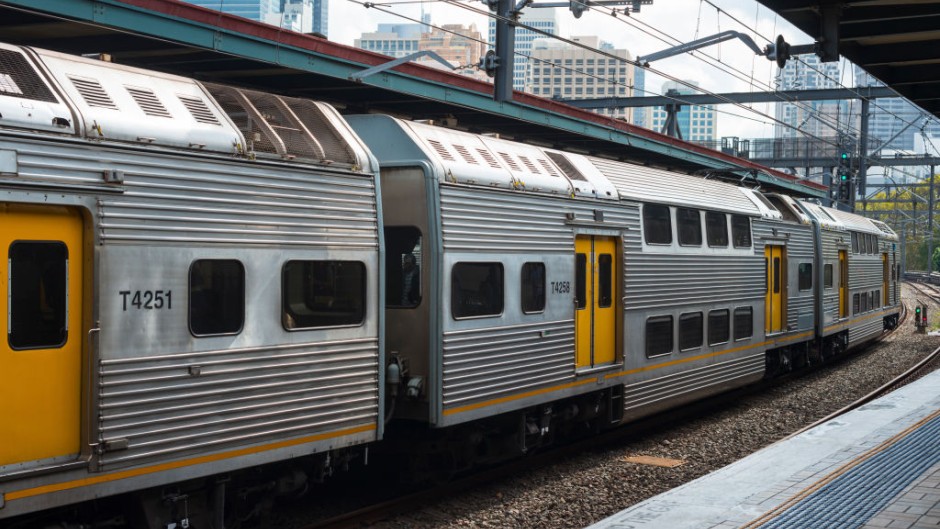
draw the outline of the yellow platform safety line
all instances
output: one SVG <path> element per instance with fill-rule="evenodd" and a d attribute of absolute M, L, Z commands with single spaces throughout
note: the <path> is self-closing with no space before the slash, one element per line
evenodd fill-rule
<path fill-rule="evenodd" d="M 116 472 L 10 492 L 4 495 L 5 501 L 13 501 L 46 494 L 104 483 L 196 465 L 202 464 L 294 446 L 317 441 L 376 430 L 376 425 L 370 424 L 344 430 L 325 433 L 253 447 L 246 448 L 183 460 Z"/>

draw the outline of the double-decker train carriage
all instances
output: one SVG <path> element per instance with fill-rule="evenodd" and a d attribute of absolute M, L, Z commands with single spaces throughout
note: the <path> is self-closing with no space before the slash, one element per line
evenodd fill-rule
<path fill-rule="evenodd" d="M 0 234 L 4 340 L 0 344 L 0 518 L 308 455 L 310 474 L 323 473 L 344 462 L 343 448 L 379 439 L 383 425 L 379 392 L 382 363 L 379 212 L 373 159 L 333 108 L 309 101 L 197 83 L 192 80 L 39 50 L 4 45 L 0 50 Z M 304 486 L 292 470 L 281 486 Z M 185 487 L 177 495 L 185 503 Z"/>
<path fill-rule="evenodd" d="M 809 213 L 788 196 L 764 194 L 722 182 L 372 115 L 346 118 L 380 161 L 386 238 L 387 344 L 393 374 L 387 379 L 403 381 L 387 395 L 396 417 L 440 429 L 455 440 L 448 460 L 461 467 L 460 457 L 491 458 L 493 447 L 523 451 L 539 444 L 557 428 L 588 423 L 598 429 L 672 407 L 820 359 L 822 328 L 817 329 L 817 297 L 825 290 L 815 244 L 821 238 Z M 419 287 L 405 278 L 420 260 Z M 859 226 L 874 226 L 861 216 L 841 213 Z M 462 442 L 474 438 L 481 446 L 468 453 Z M 487 436 L 506 436 L 509 442 L 486 441 Z M 897 302 L 884 308 L 897 313 Z"/>

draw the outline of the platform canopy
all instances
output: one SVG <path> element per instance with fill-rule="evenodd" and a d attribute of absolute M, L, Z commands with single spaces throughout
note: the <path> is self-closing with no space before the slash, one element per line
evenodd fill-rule
<path fill-rule="evenodd" d="M 798 45 L 816 42 L 823 60 L 837 60 L 839 54 L 859 66 L 932 115 L 940 117 L 940 0 L 757 0 L 810 36 L 813 41 L 804 41 L 798 36 L 784 36 L 790 44 Z"/>
<path fill-rule="evenodd" d="M 634 162 L 666 169 L 741 180 L 769 189 L 823 199 L 827 191 L 824 186 L 741 159 L 558 102 L 516 91 L 511 102 L 494 102 L 492 84 L 410 62 L 358 80 L 354 78 L 365 70 L 389 61 L 389 57 L 336 43 L 173 0 L 0 0 L 0 41 L 83 55 L 101 55 L 115 62 L 192 77 L 201 80 L 326 101 L 346 113 L 384 113 L 415 120 L 425 120 L 476 133 L 490 133 L 531 144 Z"/>

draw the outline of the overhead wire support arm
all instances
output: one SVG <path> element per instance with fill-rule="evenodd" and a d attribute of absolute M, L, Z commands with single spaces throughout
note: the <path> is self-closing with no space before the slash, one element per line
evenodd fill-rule
<path fill-rule="evenodd" d="M 347 79 L 361 84 L 364 78 L 381 72 L 422 57 L 427 56 L 444 65 L 450 69 L 454 69 L 455 66 L 433 51 L 429 50 L 423 50 L 400 58 L 357 72 L 350 74 Z"/>
<path fill-rule="evenodd" d="M 646 56 L 637 57 L 636 61 L 640 64 L 647 64 L 650 62 L 678 55 L 733 39 L 738 39 L 742 41 L 758 55 L 762 57 L 766 53 L 747 35 L 737 31 L 729 30 L 711 36 L 705 37 L 686 43 L 681 44 Z"/>

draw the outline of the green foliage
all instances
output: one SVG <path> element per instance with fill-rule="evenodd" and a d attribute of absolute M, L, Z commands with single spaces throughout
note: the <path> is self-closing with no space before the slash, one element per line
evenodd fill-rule
<path fill-rule="evenodd" d="M 930 190 L 930 179 L 922 179 L 916 186 L 908 188 L 896 188 L 881 192 L 871 198 L 875 200 L 883 200 L 887 202 L 868 203 L 864 211 L 858 210 L 859 213 L 886 223 L 899 235 L 906 254 L 906 266 L 908 270 L 926 270 L 927 264 L 928 241 L 926 236 L 927 216 L 927 200 Z M 935 218 L 933 264 L 933 270 L 940 270 L 940 238 L 935 238 L 938 231 L 935 226 L 940 223 L 940 217 L 935 214 Z M 940 191 L 940 175 L 933 175 L 935 193 Z"/>

